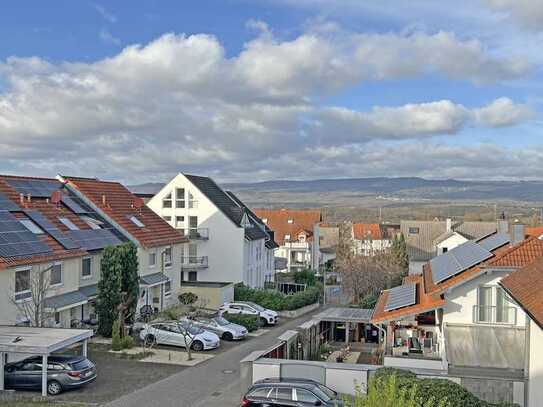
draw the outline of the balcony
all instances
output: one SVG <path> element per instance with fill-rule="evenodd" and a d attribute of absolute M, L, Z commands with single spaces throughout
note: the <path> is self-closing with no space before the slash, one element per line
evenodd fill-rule
<path fill-rule="evenodd" d="M 499 307 L 495 306 L 481 306 L 475 305 L 473 308 L 473 319 L 474 323 L 483 324 L 493 324 L 512 325 L 516 325 L 517 321 L 517 307 L 503 306 Z"/>
<path fill-rule="evenodd" d="M 208 256 L 181 256 L 181 270 L 190 270 L 203 269 L 208 268 Z"/>
<path fill-rule="evenodd" d="M 290 248 L 291 250 L 295 250 L 298 249 L 304 251 L 309 249 L 309 243 L 307 242 L 289 241 L 285 241 L 284 244 L 284 246 Z"/>
<path fill-rule="evenodd" d="M 208 240 L 209 238 L 209 229 L 207 228 L 195 228 L 183 229 L 182 227 L 181 232 L 190 240 Z"/>

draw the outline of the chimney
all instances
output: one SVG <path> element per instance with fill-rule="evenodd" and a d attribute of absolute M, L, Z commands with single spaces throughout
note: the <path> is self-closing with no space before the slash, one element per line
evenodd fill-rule
<path fill-rule="evenodd" d="M 520 224 L 516 224 L 512 225 L 511 236 L 511 244 L 514 245 L 521 243 L 525 238 L 525 226 L 526 225 L 518 223 Z"/>
<path fill-rule="evenodd" d="M 23 205 L 24 203 L 24 194 L 20 193 L 19 196 L 20 204 Z"/>
<path fill-rule="evenodd" d="M 31 194 L 29 193 L 28 192 L 27 197 L 28 202 L 31 202 Z"/>
<path fill-rule="evenodd" d="M 497 221 L 497 232 L 501 234 L 508 234 L 509 232 L 509 225 L 507 220 L 504 220 L 502 219 Z"/>
<path fill-rule="evenodd" d="M 106 195 L 104 193 L 102 196 L 102 205 L 105 206 L 107 205 Z"/>
<path fill-rule="evenodd" d="M 447 218 L 446 221 L 446 231 L 449 232 L 452 230 L 452 222 L 451 218 Z"/>

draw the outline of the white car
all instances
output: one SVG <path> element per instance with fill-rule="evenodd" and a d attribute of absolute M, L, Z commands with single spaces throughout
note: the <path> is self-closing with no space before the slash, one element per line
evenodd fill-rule
<path fill-rule="evenodd" d="M 220 308 L 218 312 L 222 315 L 227 314 L 233 315 L 238 314 L 259 316 L 264 323 L 269 325 L 273 325 L 277 324 L 278 320 L 278 313 L 272 310 L 266 309 L 259 305 L 252 302 L 239 301 L 239 302 L 224 303 Z"/>
<path fill-rule="evenodd" d="M 178 322 L 162 322 L 147 324 L 140 332 L 140 338 L 147 343 L 154 344 L 168 345 L 184 347 L 189 346 L 196 351 L 208 350 L 218 348 L 220 344 L 220 338 L 214 333 L 206 331 L 201 328 L 188 323 Z"/>
<path fill-rule="evenodd" d="M 214 317 L 197 317 L 191 320 L 193 325 L 198 326 L 207 331 L 217 334 L 221 339 L 229 341 L 236 340 L 242 340 L 247 336 L 248 332 L 246 328 L 240 325 L 232 323 L 224 318 L 219 316 Z M 188 321 L 185 318 L 180 321 Z"/>

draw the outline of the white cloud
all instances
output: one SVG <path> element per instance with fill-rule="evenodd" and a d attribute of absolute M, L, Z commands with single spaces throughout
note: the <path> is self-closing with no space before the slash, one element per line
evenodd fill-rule
<path fill-rule="evenodd" d="M 100 14 L 102 18 L 108 22 L 112 23 L 116 23 L 118 20 L 116 16 L 108 11 L 103 5 L 98 4 L 94 3 L 95 4 L 92 4 L 93 8 Z"/>
<path fill-rule="evenodd" d="M 500 12 L 522 24 L 522 26 L 534 29 L 539 31 L 543 29 L 543 3 L 539 0 L 482 0 L 486 5 L 492 9 Z"/>
<path fill-rule="evenodd" d="M 118 38 L 112 35 L 107 29 L 104 28 L 100 30 L 99 35 L 100 39 L 107 44 L 113 45 L 117 45 L 117 46 L 121 44 L 121 40 Z"/>
<path fill-rule="evenodd" d="M 140 177 L 164 179 L 181 169 L 208 173 L 221 177 L 237 177 L 241 174 L 291 174 L 305 165 L 317 172 L 340 165 L 345 150 L 369 146 L 367 158 L 378 167 L 379 149 L 373 144 L 425 138 L 458 133 L 472 126 L 493 127 L 516 124 L 529 118 L 527 107 L 504 98 L 475 109 L 447 100 L 392 107 L 376 107 L 364 113 L 340 107 L 320 106 L 313 100 L 335 89 L 342 89 L 361 81 L 419 75 L 430 70 L 471 80 L 483 78 L 486 69 L 492 80 L 514 77 L 519 71 L 504 60 L 490 56 L 483 48 L 441 33 L 434 36 L 355 35 L 342 42 L 317 34 L 306 34 L 287 42 L 262 36 L 248 43 L 239 55 L 228 58 L 216 37 L 201 34 L 189 36 L 167 34 L 146 45 L 128 46 L 115 56 L 92 63 L 50 63 L 38 58 L 10 58 L 0 66 L 0 74 L 10 87 L 0 98 L 0 169 L 7 171 L 85 174 L 136 180 Z M 442 55 L 422 64 L 409 63 L 404 69 L 395 68 L 407 55 L 419 58 L 423 49 L 434 50 L 439 46 Z M 474 63 L 462 61 L 454 67 L 447 66 L 445 55 L 451 50 L 449 61 L 468 55 Z M 329 161 L 319 171 L 318 160 Z M 346 161 L 343 173 L 350 172 Z"/>

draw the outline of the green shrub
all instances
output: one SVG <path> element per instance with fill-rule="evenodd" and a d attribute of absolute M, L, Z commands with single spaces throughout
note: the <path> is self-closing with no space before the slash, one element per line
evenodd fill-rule
<path fill-rule="evenodd" d="M 121 339 L 121 343 L 122 349 L 130 349 L 130 348 L 134 347 L 135 343 L 134 338 L 130 336 L 126 336 Z"/>
<path fill-rule="evenodd" d="M 115 319 L 112 326 L 112 350 L 115 351 L 119 351 L 123 349 L 121 340 L 120 331 L 120 324 L 118 319 Z"/>
<path fill-rule="evenodd" d="M 233 314 L 223 315 L 227 320 L 235 324 L 243 326 L 250 332 L 256 331 L 261 327 L 259 317 L 252 315 Z"/>
<path fill-rule="evenodd" d="M 191 305 L 195 303 L 198 299 L 197 295 L 191 292 L 188 292 L 178 295 L 178 299 L 181 304 L 186 305 Z"/>
<path fill-rule="evenodd" d="M 316 278 L 315 274 L 312 270 L 308 269 L 304 269 L 306 270 L 297 271 L 293 273 L 294 282 L 300 284 L 306 284 L 309 286 L 314 286 L 316 282 Z"/>
<path fill-rule="evenodd" d="M 277 311 L 291 310 L 295 310 L 308 305 L 313 304 L 319 301 L 321 295 L 321 291 L 320 287 L 309 287 L 304 291 L 289 295 L 284 294 L 275 290 L 261 289 L 255 289 L 247 287 L 242 284 L 235 285 L 234 297 L 235 301 L 250 301 L 258 304 L 265 308 Z"/>

